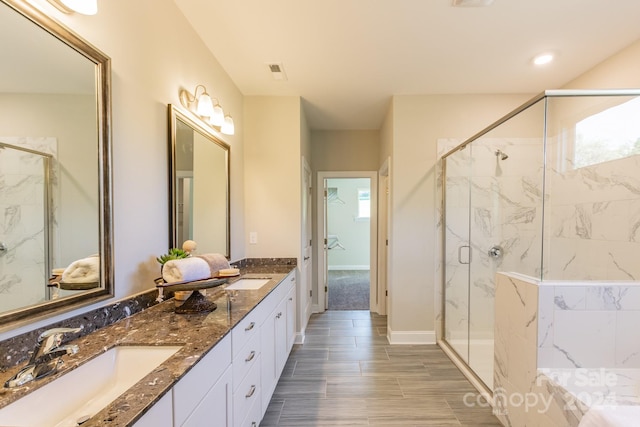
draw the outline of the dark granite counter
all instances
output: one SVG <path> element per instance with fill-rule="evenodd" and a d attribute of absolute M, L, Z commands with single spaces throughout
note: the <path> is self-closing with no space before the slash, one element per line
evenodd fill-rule
<path fill-rule="evenodd" d="M 217 304 L 217 309 L 210 313 L 181 315 L 174 312 L 176 304 L 172 298 L 67 343 L 80 346 L 77 354 L 62 357 L 65 363 L 58 373 L 50 377 L 31 382 L 13 389 L 2 388 L 0 392 L 0 408 L 6 406 L 36 389 L 45 385 L 98 355 L 118 345 L 182 346 L 180 350 L 151 372 L 100 412 L 94 415 L 83 427 L 95 427 L 99 426 L 120 427 L 132 425 L 203 357 L 224 337 L 294 269 L 296 265 L 240 265 L 241 276 L 228 279 L 229 284 L 240 278 L 270 278 L 270 282 L 257 290 L 225 291 L 226 285 L 207 290 L 206 297 Z M 24 364 L 3 371 L 0 377 L 2 383 L 13 376 Z"/>

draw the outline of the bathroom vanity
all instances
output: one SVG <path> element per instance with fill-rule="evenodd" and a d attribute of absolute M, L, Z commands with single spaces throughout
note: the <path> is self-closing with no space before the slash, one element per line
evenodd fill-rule
<path fill-rule="evenodd" d="M 62 357 L 65 363 L 56 374 L 13 389 L 2 389 L 0 404 L 0 425 L 42 425 L 57 420 L 91 417 L 81 425 L 86 427 L 105 426 L 167 427 L 172 426 L 257 426 L 263 417 L 294 342 L 296 296 L 295 265 L 246 268 L 239 279 L 230 279 L 228 284 L 208 291 L 207 298 L 216 303 L 218 308 L 210 313 L 182 315 L 175 313 L 175 301 L 171 299 L 70 342 L 79 346 L 79 353 Z M 84 414 L 82 406 L 59 409 L 66 397 L 58 395 L 51 401 L 58 402 L 48 410 L 17 411 L 18 416 L 11 415 L 11 408 L 32 404 L 32 400 L 62 379 L 110 350 L 125 346 L 163 347 L 170 346 L 179 349 L 112 401 L 96 412 Z M 253 289 L 249 285 L 233 291 L 233 282 L 243 279 L 266 279 Z M 2 374 L 3 382 L 17 372 L 21 365 Z M 93 375 L 87 375 L 78 382 L 91 382 Z M 105 393 L 98 386 L 96 396 Z"/>

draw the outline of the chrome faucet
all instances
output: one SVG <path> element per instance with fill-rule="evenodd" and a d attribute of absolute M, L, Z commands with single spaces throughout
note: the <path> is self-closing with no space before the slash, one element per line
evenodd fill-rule
<path fill-rule="evenodd" d="M 73 333 L 78 332 L 83 328 L 53 328 L 44 332 L 39 336 L 33 353 L 26 367 L 21 370 L 12 378 L 4 383 L 4 387 L 7 388 L 17 387 L 36 379 L 42 378 L 57 372 L 58 368 L 63 364 L 61 357 L 67 354 L 73 354 L 77 353 L 79 349 L 77 345 L 62 345 L 62 339 L 65 333 Z"/>

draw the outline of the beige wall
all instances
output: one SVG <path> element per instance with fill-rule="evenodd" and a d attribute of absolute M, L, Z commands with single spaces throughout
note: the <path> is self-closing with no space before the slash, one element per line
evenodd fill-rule
<path fill-rule="evenodd" d="M 389 325 L 392 341 L 428 342 L 435 339 L 435 301 L 436 287 L 441 285 L 434 280 L 436 256 L 436 204 L 435 189 L 436 145 L 438 138 L 453 138 L 466 139 L 501 117 L 532 96 L 531 95 L 451 95 L 395 96 L 392 104 L 393 124 L 386 124 L 384 131 L 384 141 L 388 141 L 390 132 L 393 136 L 391 174 L 391 225 L 389 299 Z"/>
<path fill-rule="evenodd" d="M 319 171 L 372 171 L 378 169 L 379 147 L 379 132 L 375 130 L 356 130 L 352 131 L 311 131 L 311 147 L 314 175 Z"/>
<path fill-rule="evenodd" d="M 640 74 L 638 70 L 640 67 L 640 39 L 634 43 L 614 54 L 610 57 L 565 85 L 562 89 L 611 89 L 640 88 Z"/>
<path fill-rule="evenodd" d="M 246 256 L 250 258 L 263 257 L 298 257 L 300 252 L 300 241 L 301 195 L 300 191 L 301 163 L 301 105 L 299 97 L 272 97 L 250 96 L 245 98 L 244 116 L 246 121 L 245 136 L 245 229 Z M 257 244 L 249 244 L 249 236 L 250 232 L 257 232 Z"/>
<path fill-rule="evenodd" d="M 236 86 L 191 28 L 172 0 L 149 0 L 132 2 L 127 0 L 110 0 L 99 3 L 100 11 L 96 16 L 64 15 L 44 0 L 37 0 L 48 13 L 108 55 L 112 59 L 113 168 L 115 283 L 116 300 L 154 287 L 153 279 L 158 276 L 160 268 L 154 258 L 168 250 L 167 104 L 179 104 L 179 89 L 184 88 L 192 92 L 197 84 L 205 84 L 209 91 L 233 117 L 236 125 L 236 135 L 222 137 L 231 147 L 231 239 L 232 259 L 244 258 L 244 220 L 243 149 L 243 98 Z M 0 335 L 0 339 L 103 305 L 102 303 L 16 329 Z"/>

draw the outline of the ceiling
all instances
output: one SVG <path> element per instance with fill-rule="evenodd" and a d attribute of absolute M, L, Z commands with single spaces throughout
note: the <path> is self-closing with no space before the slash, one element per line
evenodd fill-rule
<path fill-rule="evenodd" d="M 608 57 L 640 38 L 640 0 L 495 0 L 490 7 L 452 7 L 450 0 L 174 0 L 214 55 L 244 95 L 301 96 L 310 129 L 318 130 L 352 130 L 379 129 L 393 95 L 484 93 L 537 93 L 546 89 L 556 89 Z M 533 67 L 531 58 L 544 51 L 553 51 L 557 60 L 543 67 Z M 274 81 L 266 63 L 281 63 L 288 77 L 286 81 Z"/>

